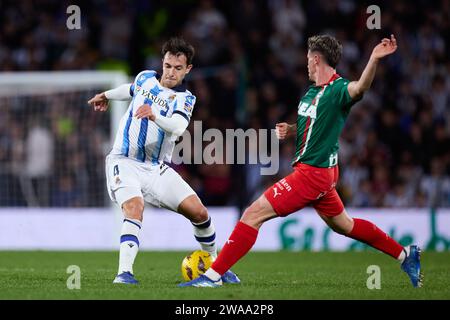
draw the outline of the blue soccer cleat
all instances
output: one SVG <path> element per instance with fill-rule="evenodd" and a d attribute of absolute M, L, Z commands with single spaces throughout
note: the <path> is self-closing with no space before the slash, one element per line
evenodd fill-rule
<path fill-rule="evenodd" d="M 113 283 L 128 284 L 138 284 L 138 282 L 134 277 L 134 275 L 130 272 L 124 272 L 118 275 L 117 275 L 113 282 Z"/>
<path fill-rule="evenodd" d="M 410 251 L 409 254 L 401 264 L 401 269 L 406 272 L 410 279 L 413 286 L 416 287 L 421 287 L 423 283 L 423 275 L 421 272 L 420 258 L 421 250 L 417 245 L 413 245 L 409 246 Z"/>
<path fill-rule="evenodd" d="M 237 284 L 241 283 L 241 282 L 237 275 L 230 270 L 229 270 L 223 274 L 221 278 L 223 282 L 224 283 Z"/>
<path fill-rule="evenodd" d="M 188 282 L 182 283 L 177 286 L 182 287 L 213 287 L 211 288 L 223 286 L 222 285 L 222 281 L 220 278 L 218 281 L 214 281 L 202 274 L 197 278 Z"/>

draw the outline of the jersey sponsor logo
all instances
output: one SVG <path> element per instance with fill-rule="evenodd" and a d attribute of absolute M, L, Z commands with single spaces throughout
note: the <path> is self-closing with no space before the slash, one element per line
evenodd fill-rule
<path fill-rule="evenodd" d="M 322 97 L 327 86 L 324 86 L 317 94 L 313 99 L 311 103 L 301 102 L 298 109 L 298 114 L 303 116 L 313 118 L 311 119 L 316 119 L 317 117 L 317 107 L 321 98 Z"/>
<path fill-rule="evenodd" d="M 151 100 L 152 102 L 153 103 L 158 105 L 165 109 L 168 109 L 168 106 L 167 101 L 166 101 L 163 99 L 154 94 L 149 90 L 146 90 L 140 87 L 137 87 L 137 92 L 141 92 L 139 93 L 146 98 Z"/>
<path fill-rule="evenodd" d="M 302 102 L 299 106 L 298 110 L 298 114 L 302 116 L 309 117 L 313 119 L 316 119 L 317 115 L 317 108 L 311 102 L 311 104 L 304 102 Z"/>

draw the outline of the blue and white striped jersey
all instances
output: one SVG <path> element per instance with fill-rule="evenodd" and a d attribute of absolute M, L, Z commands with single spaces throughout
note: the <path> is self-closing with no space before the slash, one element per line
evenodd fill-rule
<path fill-rule="evenodd" d="M 184 83 L 171 89 L 163 87 L 159 82 L 159 75 L 154 71 L 147 70 L 138 74 L 130 88 L 130 93 L 132 100 L 125 114 L 121 119 L 114 143 L 113 149 L 110 154 L 115 155 L 122 155 L 146 163 L 157 164 L 163 161 L 170 162 L 177 137 L 177 136 L 167 133 L 155 123 L 147 118 L 143 119 L 137 119 L 134 115 L 138 108 L 144 104 L 149 104 L 154 111 L 165 117 L 171 117 L 174 113 L 178 113 L 184 117 L 189 122 L 191 117 L 196 98 L 193 94 L 186 89 Z"/>

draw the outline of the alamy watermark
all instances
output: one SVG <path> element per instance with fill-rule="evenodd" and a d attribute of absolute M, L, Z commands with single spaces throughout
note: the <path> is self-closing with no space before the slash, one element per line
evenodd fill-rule
<path fill-rule="evenodd" d="M 71 5 L 67 7 L 66 12 L 69 15 L 66 21 L 66 27 L 70 30 L 80 30 L 81 28 L 81 10 L 79 6 L 75 5 Z"/>
<path fill-rule="evenodd" d="M 377 29 L 381 29 L 381 10 L 379 6 L 377 5 L 370 5 L 369 7 L 368 5 L 366 12 L 368 14 L 372 14 L 367 18 L 366 22 L 366 25 L 369 30 Z"/>
<path fill-rule="evenodd" d="M 381 270 L 379 266 L 377 265 L 371 265 L 367 267 L 366 273 L 370 275 L 366 281 L 366 285 L 369 290 L 377 289 L 381 289 Z"/>
<path fill-rule="evenodd" d="M 279 172 L 279 142 L 274 129 L 249 129 L 245 130 L 241 129 L 226 129 L 224 133 L 217 129 L 212 128 L 202 131 L 202 121 L 194 121 L 193 126 L 193 137 L 187 129 L 182 136 L 180 141 L 175 147 L 172 156 L 172 162 L 175 164 L 258 164 L 261 166 L 260 171 L 261 175 L 273 175 Z"/>
<path fill-rule="evenodd" d="M 69 290 L 72 290 L 77 289 L 77 290 L 81 289 L 81 270 L 79 266 L 75 265 L 71 265 L 67 267 L 66 272 L 68 274 L 70 274 L 66 282 L 66 285 Z"/>

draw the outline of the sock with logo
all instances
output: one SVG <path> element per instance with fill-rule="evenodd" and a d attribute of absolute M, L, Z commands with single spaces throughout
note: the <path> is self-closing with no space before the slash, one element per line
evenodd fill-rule
<path fill-rule="evenodd" d="M 211 268 L 206 271 L 205 275 L 215 281 L 219 280 L 221 275 L 222 275 L 228 270 L 251 249 L 256 241 L 258 233 L 258 230 L 240 221 L 239 221 L 234 230 L 220 252 L 217 258 L 212 265 Z"/>
<path fill-rule="evenodd" d="M 403 247 L 388 235 L 371 222 L 365 220 L 354 218 L 354 225 L 352 230 L 347 236 L 367 244 L 397 259 L 401 258 L 401 255 L 403 251 Z"/>
<path fill-rule="evenodd" d="M 129 219 L 124 219 L 121 232 L 120 245 L 119 263 L 118 274 L 125 272 L 129 272 L 133 274 L 133 264 L 139 249 L 139 242 L 138 238 L 139 234 L 142 224 L 139 220 L 135 219 Z"/>
<path fill-rule="evenodd" d="M 193 226 L 194 234 L 195 238 L 199 243 L 203 251 L 208 252 L 214 260 L 217 256 L 217 248 L 215 240 L 216 236 L 215 229 L 214 225 L 211 220 L 210 216 L 206 221 L 199 223 L 195 223 L 191 222 Z"/>

